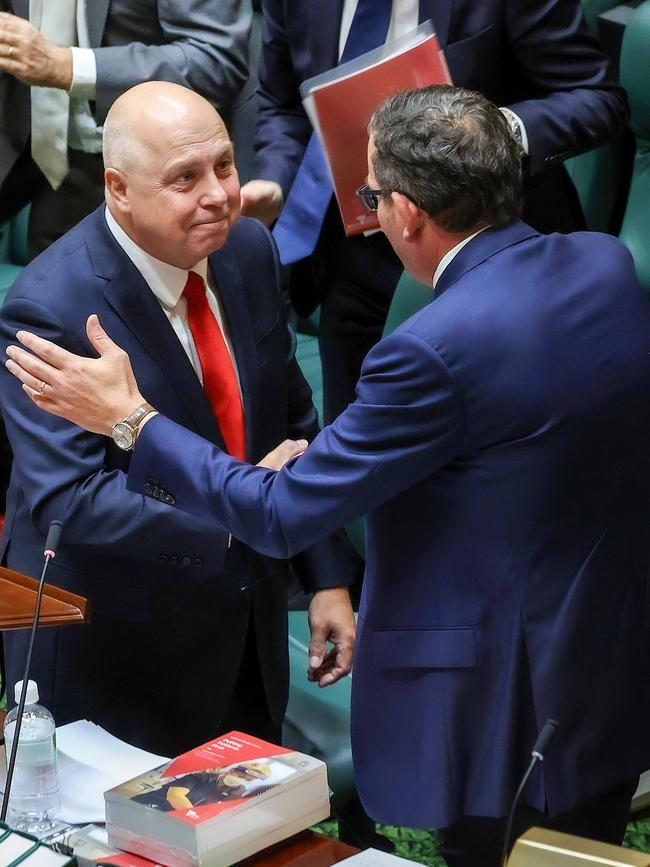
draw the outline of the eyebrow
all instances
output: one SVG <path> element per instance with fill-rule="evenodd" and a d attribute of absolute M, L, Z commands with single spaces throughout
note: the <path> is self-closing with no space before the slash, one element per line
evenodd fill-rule
<path fill-rule="evenodd" d="M 172 176 L 181 171 L 201 164 L 203 160 L 189 156 L 179 156 L 178 159 L 170 163 L 167 168 L 166 176 Z M 221 143 L 214 156 L 215 161 L 227 155 L 234 156 L 234 147 L 233 142 L 228 140 Z"/>

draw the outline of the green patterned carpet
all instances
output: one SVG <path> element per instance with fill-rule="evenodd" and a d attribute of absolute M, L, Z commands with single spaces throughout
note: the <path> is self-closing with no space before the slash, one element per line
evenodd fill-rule
<path fill-rule="evenodd" d="M 395 854 L 432 867 L 447 867 L 439 853 L 438 837 L 436 832 L 419 829 L 399 828 L 390 826 L 378 825 L 377 830 L 393 841 L 395 845 Z M 650 817 L 628 824 L 624 845 L 630 848 L 645 852 L 650 852 Z M 319 825 L 314 829 L 333 836 L 337 836 L 337 826 L 335 822 L 327 822 Z"/>

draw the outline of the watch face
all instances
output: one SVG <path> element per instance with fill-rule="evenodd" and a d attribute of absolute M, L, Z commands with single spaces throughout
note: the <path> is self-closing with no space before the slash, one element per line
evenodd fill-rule
<path fill-rule="evenodd" d="M 134 437 L 133 430 L 128 425 L 123 422 L 121 422 L 114 425 L 112 429 L 112 436 L 117 446 L 124 450 L 128 450 L 132 448 L 134 443 Z"/>

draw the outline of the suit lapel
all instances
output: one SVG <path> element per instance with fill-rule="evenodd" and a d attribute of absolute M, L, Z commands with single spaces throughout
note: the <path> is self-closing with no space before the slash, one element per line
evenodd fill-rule
<path fill-rule="evenodd" d="M 437 37 L 440 44 L 443 49 L 446 47 L 448 39 L 450 22 L 453 5 L 453 0 L 420 0 L 419 7 L 419 22 L 421 23 L 429 19 L 432 20 Z"/>
<path fill-rule="evenodd" d="M 309 47 L 311 58 L 311 67 L 317 75 L 336 66 L 338 62 L 338 55 L 339 37 L 343 6 L 343 0 L 307 0 L 310 19 L 308 32 L 314 36 Z"/>
<path fill-rule="evenodd" d="M 105 300 L 144 349 L 167 380 L 200 434 L 211 441 L 223 447 L 223 442 L 211 407 L 204 393 L 199 380 L 170 323 L 148 285 L 108 230 L 102 207 L 93 216 L 89 224 L 89 248 L 96 273 L 108 281 L 104 294 Z M 155 404 L 155 395 L 148 395 L 149 399 Z"/>
<path fill-rule="evenodd" d="M 87 23 L 89 40 L 92 47 L 101 47 L 103 35 L 109 9 L 110 0 L 92 0 L 87 5 Z"/>
<path fill-rule="evenodd" d="M 460 277 L 495 254 L 526 239 L 537 236 L 538 232 L 523 222 L 518 220 L 512 224 L 500 229 L 486 229 L 470 241 L 457 253 L 439 278 L 434 291 L 434 298 L 438 297 L 454 284 Z"/>
<path fill-rule="evenodd" d="M 251 315 L 246 302 L 240 271 L 232 257 L 226 250 L 221 250 L 209 257 L 211 273 L 220 300 L 235 358 L 242 393 L 246 435 L 246 450 L 248 456 L 255 453 L 254 444 L 255 431 L 259 429 L 258 421 L 260 389 L 260 372 L 257 360 L 257 349 L 251 319 Z"/>

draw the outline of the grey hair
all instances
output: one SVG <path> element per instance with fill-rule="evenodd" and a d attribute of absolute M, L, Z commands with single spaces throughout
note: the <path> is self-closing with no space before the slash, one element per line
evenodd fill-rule
<path fill-rule="evenodd" d="M 117 169 L 123 172 L 130 172 L 140 164 L 145 155 L 145 147 L 134 132 L 132 125 L 122 111 L 118 111 L 111 108 L 106 118 L 103 128 L 103 136 L 102 147 L 104 167 Z"/>
<path fill-rule="evenodd" d="M 495 105 L 476 92 L 447 85 L 437 85 L 397 93 L 377 108 L 370 121 L 369 130 L 376 150 L 373 161 L 374 174 L 381 189 L 401 192 L 432 217 L 436 224 L 447 231 L 460 232 L 488 224 L 497 227 L 512 223 L 521 213 L 521 160 L 518 146 L 503 115 Z"/>

